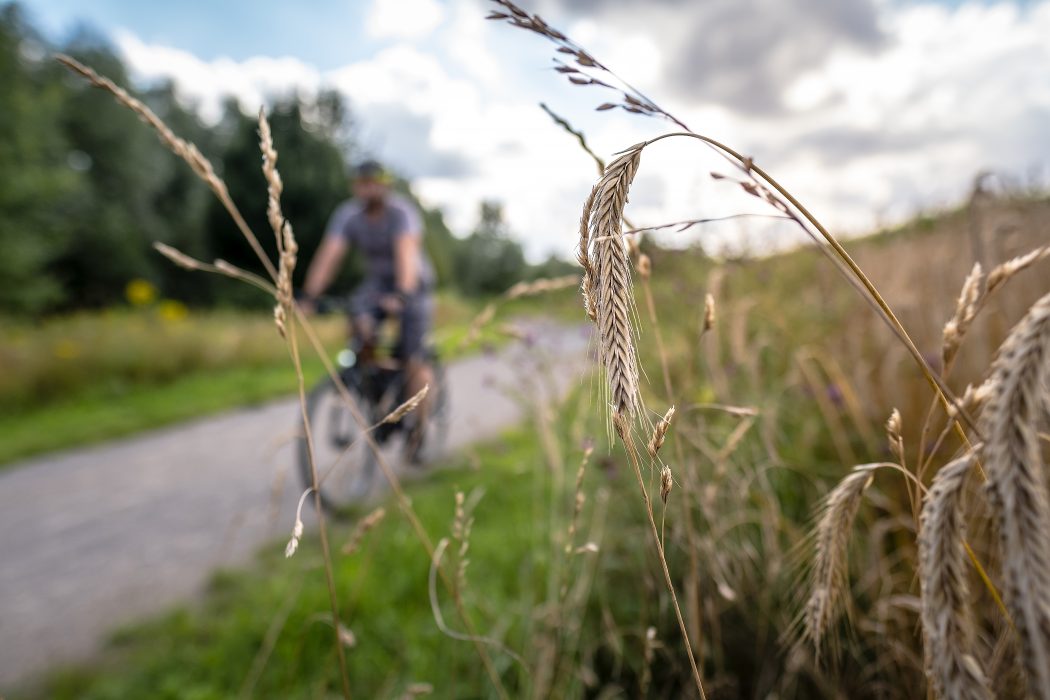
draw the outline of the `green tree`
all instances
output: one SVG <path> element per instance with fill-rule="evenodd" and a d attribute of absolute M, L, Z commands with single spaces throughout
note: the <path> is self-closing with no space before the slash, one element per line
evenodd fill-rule
<path fill-rule="evenodd" d="M 62 107 L 66 90 L 49 69 L 46 44 L 28 25 L 23 12 L 17 4 L 0 6 L 0 138 L 0 251 L 0 309 L 21 313 L 37 313 L 66 299 L 61 279 L 50 267 L 70 238 L 65 224 L 73 202 L 84 183 L 78 172 L 69 167 L 68 162 L 76 162 L 76 154 L 70 150 L 61 130 Z"/>
<path fill-rule="evenodd" d="M 150 195 L 161 186 L 163 176 L 156 164 L 161 157 L 156 137 L 141 126 L 134 114 L 114 102 L 110 96 L 79 81 L 68 81 L 72 86 L 62 106 L 62 129 L 83 170 L 85 187 L 80 188 L 65 221 L 69 234 L 66 245 L 51 267 L 79 306 L 104 306 L 120 301 L 126 283 L 137 276 L 155 280 L 149 243 L 161 238 L 162 228 Z M 123 64 L 104 42 L 85 29 L 79 31 L 65 51 L 123 85 L 129 84 Z"/>
<path fill-rule="evenodd" d="M 308 263 L 319 244 L 329 217 L 340 202 L 349 196 L 349 183 L 344 152 L 336 138 L 347 130 L 347 113 L 337 95 L 329 92 L 314 102 L 306 102 L 294 97 L 278 100 L 268 114 L 275 146 L 279 155 L 278 165 L 284 184 L 282 206 L 285 216 L 291 221 L 299 246 L 299 260 L 294 279 L 296 286 L 300 285 Z M 222 173 L 230 194 L 271 259 L 276 255 L 275 239 L 266 215 L 267 189 L 261 170 L 257 117 L 242 114 L 231 106 L 227 108 L 226 129 L 232 127 L 232 135 L 221 156 Z M 206 218 L 212 257 L 220 257 L 248 269 L 260 270 L 260 263 L 220 204 L 212 200 Z M 220 299 L 234 303 L 262 303 L 266 301 L 242 285 L 218 284 Z M 353 280 L 348 272 L 339 282 L 344 287 Z"/>
<path fill-rule="evenodd" d="M 158 219 L 156 233 L 158 239 L 194 257 L 207 260 L 211 252 L 207 231 L 203 225 L 213 195 L 203 182 L 181 160 L 166 152 L 157 144 L 158 152 L 154 162 L 159 174 L 158 185 L 150 194 L 153 209 Z M 215 157 L 217 139 L 210 130 L 203 126 L 195 114 L 184 109 L 176 99 L 174 86 L 170 81 L 150 89 L 143 98 L 157 114 L 180 136 L 196 144 L 206 156 Z M 213 277 L 185 270 L 160 259 L 156 253 L 150 251 L 151 268 L 164 294 L 198 305 L 210 303 L 214 298 Z"/>
<path fill-rule="evenodd" d="M 458 246 L 455 261 L 456 281 L 462 292 L 472 295 L 496 294 L 504 291 L 514 283 L 522 279 L 528 269 L 521 246 L 511 237 L 503 216 L 502 205 L 497 202 L 486 201 L 480 205 L 479 222 L 473 233 Z"/>

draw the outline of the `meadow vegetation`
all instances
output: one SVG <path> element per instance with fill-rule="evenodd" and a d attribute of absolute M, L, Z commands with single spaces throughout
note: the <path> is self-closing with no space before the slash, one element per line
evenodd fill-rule
<path fill-rule="evenodd" d="M 19 317 L 0 318 L 0 361 L 7 370 L 0 376 L 0 465 L 41 452 L 84 445 L 228 409 L 293 395 L 297 381 L 286 350 L 273 340 L 275 333 L 271 315 L 241 310 L 189 309 L 177 301 L 154 301 L 96 312 L 83 311 L 33 322 Z M 486 298 L 465 298 L 451 291 L 437 295 L 433 344 L 445 361 L 501 346 L 511 338 L 498 323 L 472 330 L 472 322 L 490 301 Z M 316 318 L 314 325 L 330 357 L 346 345 L 347 323 L 339 314 Z M 525 299 L 500 307 L 506 316 L 527 317 L 553 311 Z M 305 359 L 304 373 L 311 383 L 324 375 L 323 363 L 317 358 Z M 567 315 L 569 296 L 563 293 L 553 312 Z"/>
<path fill-rule="evenodd" d="M 758 697 L 776 688 L 785 696 L 924 697 L 916 583 L 908 571 L 918 556 L 907 535 L 915 529 L 904 484 L 882 476 L 864 494 L 848 549 L 853 630 L 840 618 L 827 637 L 842 634 L 836 653 L 820 664 L 790 646 L 798 613 L 808 592 L 802 576 L 815 507 L 852 465 L 893 459 L 882 425 L 895 406 L 902 410 L 904 444 L 914 446 L 928 397 L 923 382 L 863 301 L 820 293 L 838 283 L 813 250 L 729 263 L 643 245 L 652 265 L 652 290 L 657 311 L 710 293 L 718 300 L 716 322 L 705 333 L 701 304 L 686 314 L 659 314 L 678 409 L 662 448 L 675 475 L 665 522 L 668 559 L 677 582 L 692 593 L 682 601 L 700 629 L 698 654 L 707 661 L 708 697 Z M 591 391 L 585 388 L 555 405 L 530 404 L 528 424 L 443 466 L 425 481 L 406 487 L 425 529 L 437 536 L 452 528 L 457 490 L 473 496 L 468 602 L 480 628 L 517 652 L 547 643 L 541 629 L 550 624 L 549 577 L 575 508 L 575 473 L 590 438 L 596 441 L 584 478 L 576 548 L 594 541 L 601 551 L 577 553 L 569 566 L 592 567 L 585 600 L 569 622 L 578 637 L 563 664 L 575 670 L 557 686 L 565 696 L 596 696 L 602 688 L 630 696 L 670 697 L 687 692 L 688 671 L 674 644 L 677 628 L 645 542 L 645 518 L 623 456 L 612 451 Z M 323 610 L 326 596 L 317 544 L 308 539 L 291 563 L 280 557 L 284 542 L 274 542 L 248 570 L 219 573 L 202 601 L 117 633 L 98 664 L 60 672 L 39 692 L 48 697 L 122 698 L 152 687 L 161 697 L 229 697 L 251 683 L 256 696 L 316 697 L 339 684 Z M 401 697 L 413 682 L 431 685 L 437 698 L 492 694 L 469 643 L 447 638 L 435 626 L 427 589 L 428 561 L 389 501 L 386 516 L 352 555 L 334 557 L 347 625 L 355 641 L 347 656 L 353 687 L 361 697 Z M 935 356 L 967 269 L 951 253 L 965 233 L 969 215 L 959 210 L 846 244 L 900 309 L 921 348 Z M 958 387 L 971 380 L 963 366 L 980 375 L 981 361 L 1039 293 L 1047 263 L 1016 278 L 969 336 L 959 359 Z M 1012 223 L 1006 257 L 1040 242 L 1050 201 L 1026 198 L 992 202 L 995 219 Z M 503 658 L 503 675 L 511 696 L 529 696 L 519 666 Z M 954 269 L 937 282 L 914 249 L 941 258 Z M 868 358 L 888 358 L 878 372 L 865 363 L 843 362 L 843 346 Z M 642 367 L 660 368 L 658 351 L 652 343 L 641 345 Z M 335 526 L 332 539 L 341 546 L 355 530 L 355 520 Z M 690 536 L 682 524 L 686 504 L 697 530 Z M 646 390 L 646 403 L 659 401 L 659 386 Z M 878 601 L 893 590 L 892 608 Z M 694 471 L 686 495 L 685 469 Z"/>
<path fill-rule="evenodd" d="M 598 109 L 627 111 L 672 123 L 677 131 L 630 147 L 609 161 L 583 208 L 577 252 L 582 271 L 580 318 L 593 320 L 600 369 L 589 391 L 527 401 L 530 423 L 501 443 L 469 453 L 425 484 L 406 487 L 384 466 L 391 490 L 381 516 L 365 506 L 356 525 L 333 525 L 323 518 L 292 560 L 279 558 L 277 542 L 250 572 L 220 576 L 201 605 L 120 634 L 102 671 L 74 671 L 51 678 L 48 693 L 112 698 L 149 687 L 154 695 L 222 697 L 233 695 L 408 697 L 431 693 L 440 697 L 1050 697 L 1046 663 L 1050 578 L 1050 511 L 1043 460 L 1050 340 L 1045 195 L 989 198 L 947 216 L 844 245 L 753 160 L 687 127 L 540 18 L 502 0 L 490 17 L 554 42 L 561 72 L 576 84 L 614 92 Z M 661 249 L 622 234 L 630 188 L 649 145 L 667 137 L 718 152 L 733 174 L 720 176 L 810 235 L 817 245 L 776 257 L 728 261 Z M 253 281 L 273 295 L 276 319 L 303 384 L 298 329 L 324 355 L 289 293 L 298 248 L 281 210 L 281 185 L 265 113 L 259 116 L 259 131 L 275 257 L 259 256 L 270 277 Z M 65 65 L 143 117 L 209 186 L 235 220 L 238 212 L 208 161 L 121 89 L 70 59 Z M 523 379 L 523 387 L 545 381 L 542 373 Z M 241 231 L 257 249 L 254 231 Z"/>

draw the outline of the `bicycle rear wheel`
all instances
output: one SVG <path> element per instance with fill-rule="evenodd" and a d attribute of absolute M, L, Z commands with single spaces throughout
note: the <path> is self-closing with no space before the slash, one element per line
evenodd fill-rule
<path fill-rule="evenodd" d="M 316 386 L 307 397 L 307 412 L 313 444 L 313 454 L 319 493 L 325 510 L 336 516 L 347 515 L 352 507 L 368 497 L 372 490 L 376 479 L 377 469 L 375 458 L 357 422 L 334 381 L 329 376 Z M 304 488 L 313 486 L 313 473 L 306 436 L 305 426 L 301 426 L 301 432 L 298 442 L 298 465 Z M 365 420 L 369 420 L 368 404 L 363 400 L 351 376 L 344 375 L 349 393 Z"/>

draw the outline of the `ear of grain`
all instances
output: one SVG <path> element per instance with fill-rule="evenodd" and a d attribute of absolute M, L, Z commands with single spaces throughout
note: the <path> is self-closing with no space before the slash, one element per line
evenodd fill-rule
<path fill-rule="evenodd" d="M 349 539 L 342 549 L 343 555 L 349 555 L 355 553 L 359 548 L 366 535 L 382 521 L 386 514 L 384 507 L 378 507 L 359 521 Z"/>
<path fill-rule="evenodd" d="M 904 451 L 903 447 L 901 415 L 898 409 L 894 408 L 886 423 L 886 430 L 889 448 L 894 457 L 900 464 L 904 465 Z"/>
<path fill-rule="evenodd" d="M 714 298 L 712 294 L 708 293 L 705 296 L 705 302 L 701 330 L 701 335 L 705 334 L 713 328 L 716 320 L 716 310 Z"/>
<path fill-rule="evenodd" d="M 949 366 L 954 358 L 964 337 L 977 313 L 979 299 L 983 292 L 982 287 L 982 269 L 980 263 L 975 263 L 970 273 L 964 281 L 954 314 L 943 329 L 942 360 L 945 367 Z"/>
<path fill-rule="evenodd" d="M 271 130 L 264 110 L 260 109 L 258 118 L 260 141 L 260 148 L 263 158 L 262 170 L 267 183 L 268 201 L 267 211 L 268 219 L 275 235 L 279 262 L 276 284 L 276 304 L 274 310 L 275 323 L 283 338 L 286 332 L 286 320 L 290 312 L 294 297 L 292 282 L 292 276 L 297 260 L 298 247 L 290 223 L 283 215 L 280 202 L 280 198 L 283 191 L 283 183 L 277 167 L 278 155 L 273 143 Z"/>
<path fill-rule="evenodd" d="M 1050 246 L 1043 246 L 1005 262 L 992 269 L 988 276 L 986 284 L 989 295 L 1015 275 L 1033 264 L 1050 256 Z"/>
<path fill-rule="evenodd" d="M 633 416 L 639 406 L 638 385 L 639 373 L 632 318 L 634 301 L 629 259 L 621 236 L 623 212 L 629 190 L 639 164 L 641 148 L 635 145 L 609 164 L 603 177 L 597 186 L 590 218 L 589 234 L 594 253 L 587 258 L 593 269 L 585 283 L 590 286 L 590 304 L 597 320 L 600 358 L 606 371 L 609 403 L 614 414 Z"/>
<path fill-rule="evenodd" d="M 967 478 L 976 456 L 972 453 L 946 465 L 937 473 L 924 503 L 919 539 L 919 575 L 922 592 L 921 601 L 921 617 L 925 640 L 926 669 L 939 697 L 978 700 L 989 700 L 993 697 L 985 675 L 973 654 L 974 628 L 969 609 L 970 600 L 967 582 L 968 564 L 963 543 L 965 536 L 965 520 L 962 499 Z"/>
<path fill-rule="evenodd" d="M 847 550 L 851 529 L 864 493 L 873 478 L 871 466 L 860 466 L 842 480 L 828 496 L 815 532 L 815 558 L 811 574 L 811 592 L 803 612 L 803 633 L 819 652 L 826 631 L 838 616 L 847 584 Z"/>
<path fill-rule="evenodd" d="M 406 415 L 416 409 L 423 401 L 426 397 L 429 391 L 429 384 L 426 384 L 421 390 L 401 404 L 386 416 L 383 419 L 379 424 L 387 424 L 398 423 Z"/>
<path fill-rule="evenodd" d="M 663 445 L 672 420 L 675 414 L 675 406 L 672 405 L 654 428 L 653 433 L 647 447 L 650 457 L 655 459 L 659 451 Z"/>
<path fill-rule="evenodd" d="M 998 523 L 1001 541 L 1005 595 L 1015 628 L 1019 631 L 1030 696 L 1050 699 L 1050 528 L 1050 505 L 1036 422 L 1050 414 L 1050 399 L 1047 388 L 1050 377 L 1050 295 L 1046 295 L 1033 305 L 1026 316 L 1013 330 L 1001 349 L 992 372 L 993 391 L 982 416 L 982 430 L 986 441 L 983 451 L 990 505 Z"/>

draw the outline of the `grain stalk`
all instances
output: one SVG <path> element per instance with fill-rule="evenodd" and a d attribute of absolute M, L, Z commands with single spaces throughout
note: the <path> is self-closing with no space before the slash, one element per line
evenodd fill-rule
<path fill-rule="evenodd" d="M 624 413 L 617 412 L 613 414 L 612 420 L 618 435 L 625 448 L 640 490 L 654 543 L 661 565 L 665 583 L 669 591 L 697 690 L 701 699 L 706 700 L 706 695 L 688 632 L 677 597 L 675 587 L 670 574 L 660 533 L 654 518 L 652 503 L 641 473 L 640 459 L 631 434 L 631 425 Z"/>

